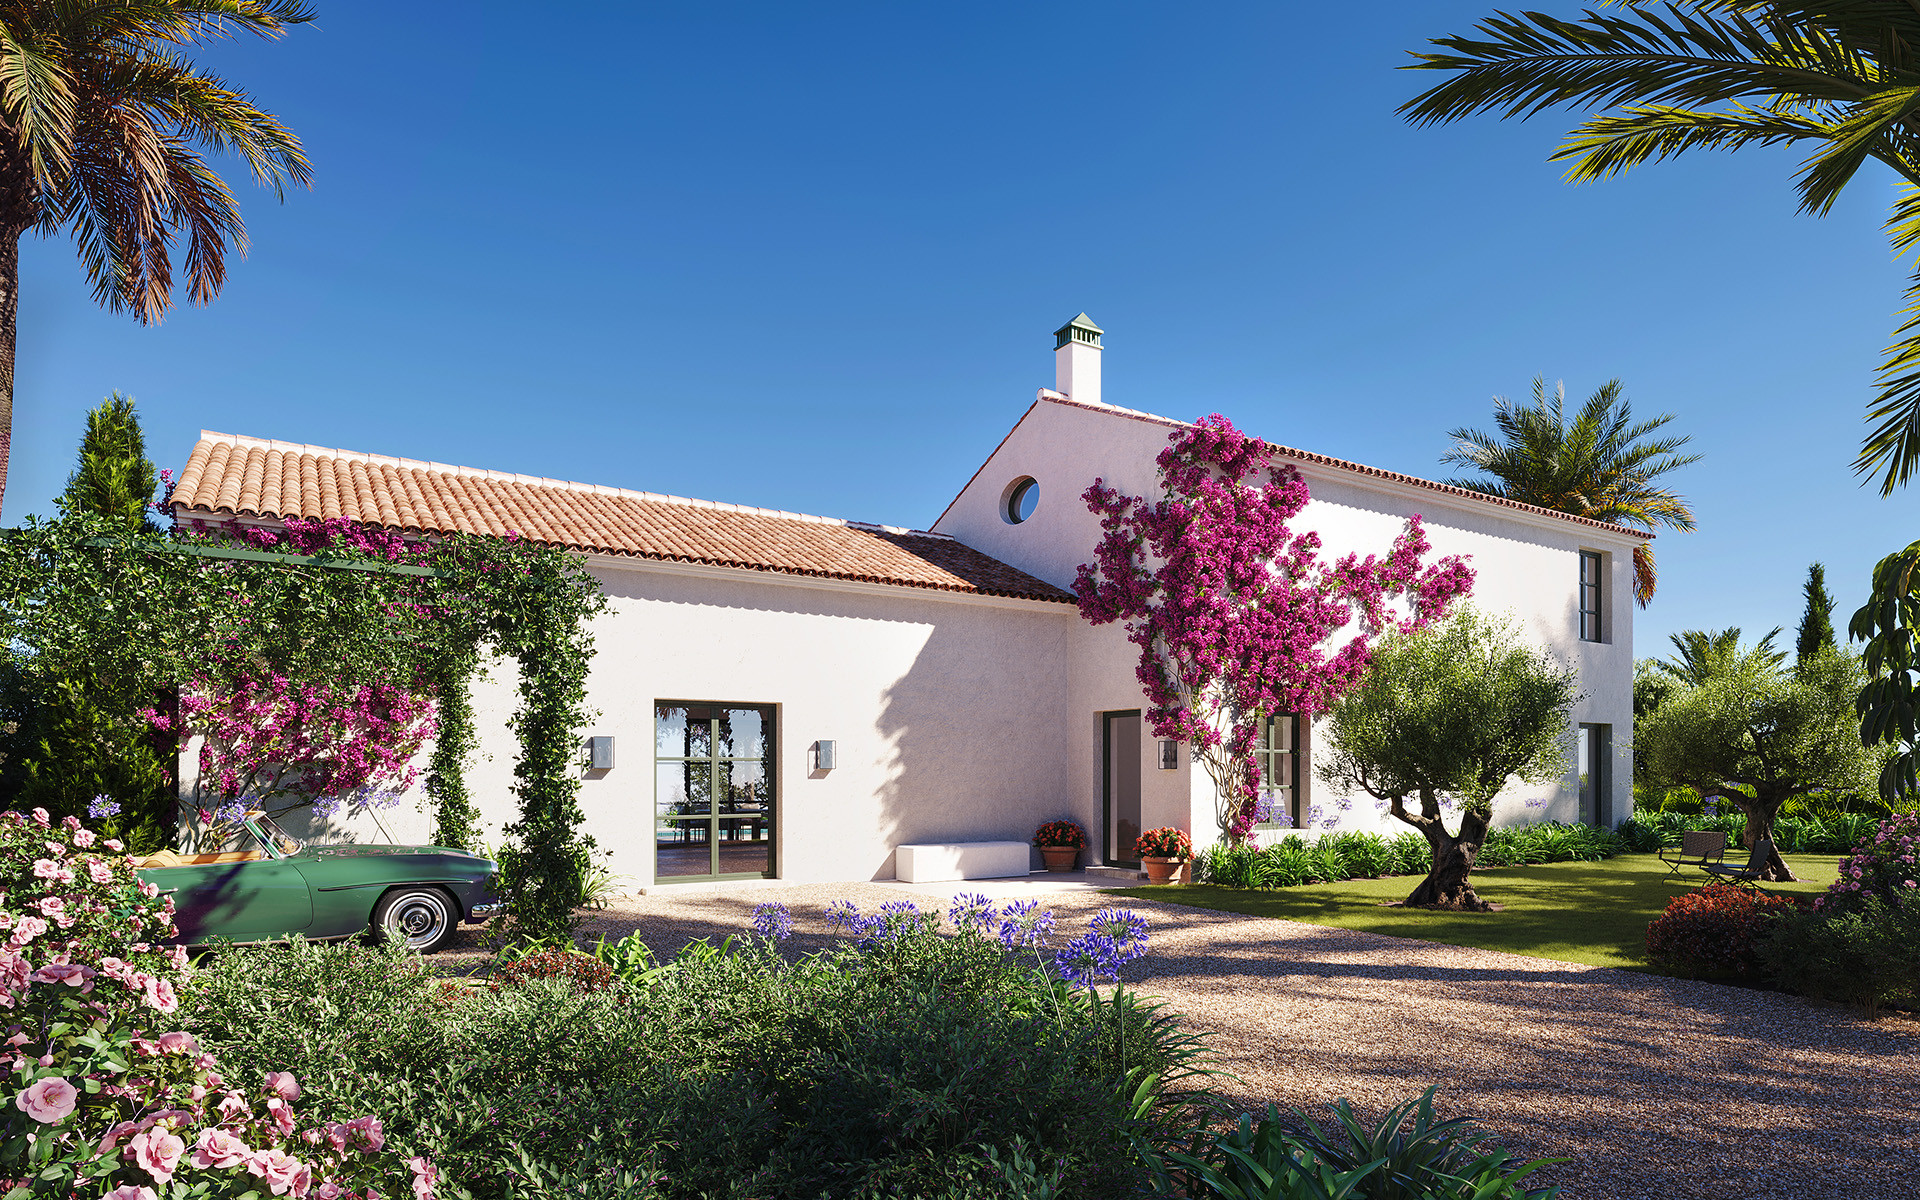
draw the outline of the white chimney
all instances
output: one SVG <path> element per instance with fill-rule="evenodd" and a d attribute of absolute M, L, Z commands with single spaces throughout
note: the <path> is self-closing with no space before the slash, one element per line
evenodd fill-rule
<path fill-rule="evenodd" d="M 1101 404 L 1101 330 L 1083 312 L 1056 332 L 1056 390 L 1077 402 Z"/>

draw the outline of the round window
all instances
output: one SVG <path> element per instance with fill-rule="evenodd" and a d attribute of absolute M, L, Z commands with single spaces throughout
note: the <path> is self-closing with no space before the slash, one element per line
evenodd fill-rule
<path fill-rule="evenodd" d="M 1023 477 L 1010 485 L 1004 496 L 1003 514 L 1008 523 L 1017 524 L 1028 520 L 1036 510 L 1039 498 L 1039 484 L 1030 477 Z"/>

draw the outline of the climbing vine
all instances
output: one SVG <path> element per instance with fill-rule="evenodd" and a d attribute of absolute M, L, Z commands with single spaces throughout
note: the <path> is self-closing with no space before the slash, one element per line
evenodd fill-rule
<path fill-rule="evenodd" d="M 375 743 L 418 735 L 420 724 L 367 701 L 402 680 L 434 701 L 440 727 L 427 787 L 443 842 L 473 844 L 476 817 L 462 771 L 475 743 L 467 683 L 483 652 L 512 655 L 521 667 L 521 705 L 512 722 L 522 741 L 515 786 L 521 814 L 507 832 L 519 844 L 508 858 L 517 932 L 536 938 L 566 933 L 589 842 L 580 832 L 575 736 L 589 718 L 584 688 L 594 647 L 588 624 L 606 600 L 575 555 L 520 538 L 456 534 L 425 541 L 345 521 L 287 521 L 281 530 L 194 523 L 164 542 L 76 514 L 53 521 L 32 519 L 0 540 L 0 637 L 16 667 L 54 679 L 86 673 L 106 680 L 132 711 L 163 690 L 183 689 L 236 718 L 222 741 L 231 761 L 241 761 L 235 742 L 328 744 L 300 770 L 273 776 L 280 792 L 319 795 L 351 782 L 361 790 L 393 782 L 410 758 Z M 343 700 L 353 719 L 335 723 L 326 738 L 288 726 L 337 716 Z M 213 771 L 214 786 L 258 787 L 258 773 Z"/>

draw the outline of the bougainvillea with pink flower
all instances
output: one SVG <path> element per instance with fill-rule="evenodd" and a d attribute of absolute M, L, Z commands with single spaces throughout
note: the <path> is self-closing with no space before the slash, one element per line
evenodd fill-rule
<path fill-rule="evenodd" d="M 1146 717 L 1156 736 L 1186 741 L 1215 783 L 1221 831 L 1235 842 L 1248 835 L 1257 808 L 1260 779 L 1253 753 L 1264 716 L 1288 713 L 1318 715 L 1358 682 L 1368 665 L 1370 641 L 1389 631 L 1422 627 L 1471 590 L 1474 574 L 1460 555 L 1424 562 L 1431 547 L 1416 514 L 1384 556 L 1349 554 L 1325 563 L 1318 534 L 1289 528 L 1312 498 L 1307 485 L 1291 465 L 1275 463 L 1273 446 L 1245 435 L 1217 413 L 1176 431 L 1156 460 L 1164 495 L 1157 499 L 1125 495 L 1098 479 L 1083 495 L 1104 529 L 1094 562 L 1080 566 L 1075 583 L 1081 612 L 1095 626 L 1120 621 L 1141 655 L 1136 672 L 1150 704 Z"/>
<path fill-rule="evenodd" d="M 189 1033 L 169 1028 L 178 1005 L 176 985 L 186 960 L 181 948 L 161 944 L 174 935 L 171 900 L 142 880 L 122 848 L 70 819 L 55 824 L 38 811 L 0 813 L 0 1029 L 0 1192 L 13 1200 L 34 1196 L 119 1198 L 285 1196 L 295 1199 L 398 1196 L 410 1187 L 418 1200 L 431 1200 L 436 1173 L 423 1159 L 408 1163 L 386 1150 L 378 1117 L 303 1126 L 294 1112 L 299 1083 L 287 1072 L 272 1072 L 256 1084 L 227 1079 Z"/>

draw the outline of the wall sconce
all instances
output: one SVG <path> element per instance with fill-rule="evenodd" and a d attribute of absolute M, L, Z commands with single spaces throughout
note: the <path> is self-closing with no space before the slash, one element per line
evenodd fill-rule
<path fill-rule="evenodd" d="M 1177 770 L 1179 765 L 1178 741 L 1171 739 L 1159 739 L 1158 744 L 1158 769 L 1163 770 Z"/>
<path fill-rule="evenodd" d="M 587 739 L 587 765 L 589 770 L 605 770 L 614 768 L 614 738 L 610 736 L 594 736 Z"/>
<path fill-rule="evenodd" d="M 832 740 L 818 740 L 812 744 L 813 770 L 820 771 L 830 771 L 836 767 L 836 743 Z"/>

